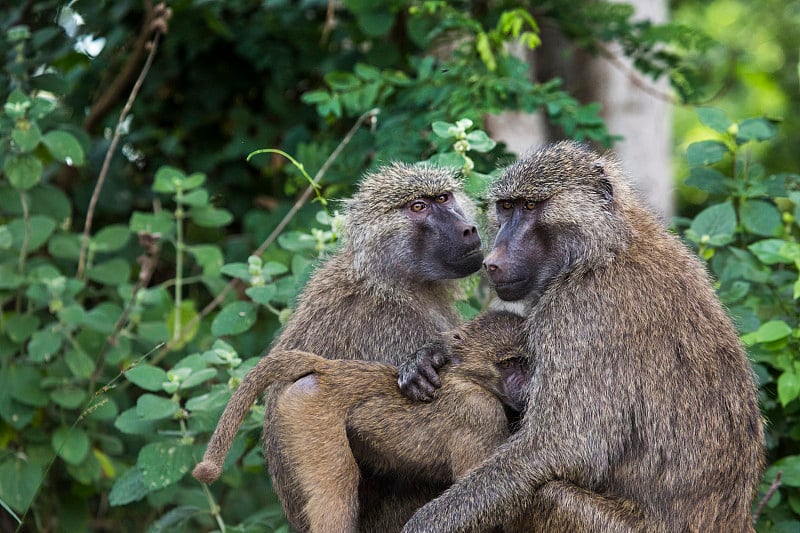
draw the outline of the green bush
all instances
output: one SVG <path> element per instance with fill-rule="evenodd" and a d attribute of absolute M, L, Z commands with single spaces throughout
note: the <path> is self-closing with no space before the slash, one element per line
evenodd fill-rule
<path fill-rule="evenodd" d="M 760 503 L 781 471 L 780 486 L 761 509 L 758 531 L 796 531 L 800 525 L 800 421 L 797 416 L 800 393 L 800 357 L 798 351 L 800 312 L 797 301 L 800 296 L 800 247 L 798 243 L 800 212 L 800 175 L 793 173 L 766 174 L 763 167 L 753 156 L 755 145 L 774 140 L 777 130 L 775 122 L 762 118 L 752 118 L 733 123 L 722 111 L 712 108 L 698 108 L 700 122 L 716 132 L 715 137 L 688 145 L 686 157 L 691 171 L 685 183 L 707 192 L 711 203 L 692 220 L 681 221 L 686 239 L 695 246 L 700 256 L 704 258 L 717 281 L 719 296 L 734 317 L 750 356 L 761 387 L 760 400 L 767 425 L 768 467 L 759 495 Z"/>

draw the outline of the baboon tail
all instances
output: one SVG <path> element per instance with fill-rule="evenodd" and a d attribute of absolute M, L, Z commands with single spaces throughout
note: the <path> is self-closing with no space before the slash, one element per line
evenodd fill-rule
<path fill-rule="evenodd" d="M 325 364 L 326 360 L 314 354 L 297 350 L 276 350 L 263 357 L 247 374 L 230 399 L 213 433 L 201 462 L 196 465 L 191 475 L 200 482 L 210 483 L 216 480 L 222 472 L 222 466 L 236 434 L 247 413 L 258 397 L 273 383 L 283 381 L 295 381 L 301 377 L 313 372 L 321 365 Z"/>

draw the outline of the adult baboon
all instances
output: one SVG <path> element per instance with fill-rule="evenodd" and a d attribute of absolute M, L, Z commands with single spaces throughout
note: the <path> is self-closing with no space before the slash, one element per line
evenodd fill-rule
<path fill-rule="evenodd" d="M 272 350 L 303 350 L 328 358 L 343 358 L 399 364 L 403 358 L 443 331 L 452 329 L 461 322 L 454 305 L 455 279 L 478 271 L 482 261 L 481 244 L 474 222 L 474 207 L 450 171 L 425 165 L 407 165 L 398 163 L 380 169 L 364 178 L 357 193 L 346 205 L 346 229 L 342 247 L 314 272 L 300 298 L 292 316 Z M 414 509 L 440 492 L 442 487 L 416 486 L 379 478 L 364 470 L 360 490 L 363 529 L 386 530 L 390 527 L 398 531 Z M 274 486 L 282 502 L 288 520 L 295 529 L 303 531 L 309 527 L 302 514 L 305 503 L 291 459 L 283 447 L 284 423 L 273 416 L 286 384 L 278 384 L 270 389 L 264 432 L 265 455 Z M 223 417 L 253 403 L 260 392 L 257 370 L 253 369 L 235 392 Z"/>
<path fill-rule="evenodd" d="M 638 202 L 623 178 L 617 162 L 570 141 L 544 148 L 510 166 L 490 190 L 499 229 L 494 246 L 484 263 L 491 282 L 501 299 L 526 301 L 531 305 L 525 326 L 528 352 L 533 360 L 528 403 L 519 429 L 493 456 L 416 513 L 404 528 L 405 532 L 484 531 L 495 525 L 516 523 L 520 531 L 752 531 L 750 506 L 763 469 L 763 431 L 752 371 L 732 323 L 715 296 L 703 265 Z M 629 519 L 610 527 L 602 522 L 602 512 L 615 516 L 626 513 Z"/>
<path fill-rule="evenodd" d="M 509 435 L 506 407 L 518 413 L 523 407 L 529 373 L 523 347 L 522 317 L 500 312 L 484 314 L 444 335 L 442 342 L 453 356 L 441 374 L 442 386 L 435 401 L 428 403 L 414 402 L 402 395 L 396 383 L 397 367 L 372 361 L 325 359 L 309 353 L 295 350 L 275 350 L 259 361 L 254 371 L 259 377 L 241 386 L 257 385 L 259 391 L 278 381 L 294 382 L 286 389 L 274 415 L 283 429 L 280 439 L 295 473 L 299 491 L 306 503 L 303 516 L 311 532 L 345 533 L 358 531 L 358 497 L 359 467 L 349 445 L 355 442 L 355 454 L 373 471 L 436 484 L 449 484 L 490 455 Z M 240 404 L 238 412 L 225 411 L 229 417 L 221 420 L 201 463 L 192 471 L 196 479 L 209 483 L 217 478 L 236 431 L 250 406 Z"/>

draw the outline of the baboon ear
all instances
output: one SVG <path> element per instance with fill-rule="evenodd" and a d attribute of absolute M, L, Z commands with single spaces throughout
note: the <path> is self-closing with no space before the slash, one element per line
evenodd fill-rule
<path fill-rule="evenodd" d="M 593 163 L 593 169 L 597 176 L 598 175 L 605 175 L 604 167 L 601 161 L 599 160 L 598 160 Z"/>
<path fill-rule="evenodd" d="M 603 198 L 606 202 L 610 204 L 613 199 L 613 187 L 611 183 L 608 179 L 603 178 L 599 180 L 598 185 L 598 189 Z"/>

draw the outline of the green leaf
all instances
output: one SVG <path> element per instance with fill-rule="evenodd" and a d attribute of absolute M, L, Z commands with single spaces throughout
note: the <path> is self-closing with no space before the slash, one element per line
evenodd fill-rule
<path fill-rule="evenodd" d="M 24 460 L 13 454 L 9 454 L 4 462 L 0 463 L 0 499 L 18 513 L 26 511 L 32 502 L 40 484 L 43 480 L 43 472 L 41 467 L 29 460 Z"/>
<path fill-rule="evenodd" d="M 338 71 L 332 71 L 325 75 L 324 78 L 325 82 L 335 91 L 346 91 L 358 88 L 362 82 L 357 77 L 350 73 Z"/>
<path fill-rule="evenodd" d="M 130 277 L 130 265 L 125 259 L 119 258 L 115 258 L 99 264 L 94 265 L 87 270 L 86 274 L 87 278 L 102 284 L 114 286 L 128 281 Z"/>
<path fill-rule="evenodd" d="M 201 267 L 205 276 L 217 277 L 220 273 L 223 266 L 224 260 L 222 252 L 218 246 L 214 245 L 197 245 L 188 247 L 188 251 L 192 254 L 196 261 Z"/>
<path fill-rule="evenodd" d="M 81 429 L 63 426 L 56 430 L 51 439 L 51 444 L 54 451 L 67 463 L 73 465 L 77 465 L 84 461 L 89 452 L 90 446 L 90 440 L 87 434 Z"/>
<path fill-rule="evenodd" d="M 220 311 L 214 319 L 211 326 L 212 335 L 216 336 L 231 335 L 236 335 L 248 330 L 256 322 L 256 308 L 251 302 L 238 301 L 227 305 Z"/>
<path fill-rule="evenodd" d="M 800 259 L 800 244 L 793 242 L 780 239 L 766 239 L 755 242 L 747 247 L 763 264 L 772 265 L 781 263 L 786 264 L 793 264 Z"/>
<path fill-rule="evenodd" d="M 265 263 L 262 269 L 262 273 L 267 277 L 274 278 L 274 277 L 288 272 L 288 268 L 284 264 L 273 261 L 269 261 Z"/>
<path fill-rule="evenodd" d="M 199 321 L 195 322 L 190 329 L 186 330 L 186 326 L 199 315 L 198 314 L 193 300 L 182 300 L 180 308 L 180 330 L 181 336 L 175 344 L 175 349 L 180 349 L 193 339 L 199 330 L 200 325 Z M 175 327 L 176 309 L 173 305 L 167 317 L 167 326 L 170 338 L 174 338 L 176 334 Z"/>
<path fill-rule="evenodd" d="M 144 420 L 137 414 L 137 408 L 134 407 L 125 411 L 118 416 L 114 422 L 114 426 L 120 431 L 127 434 L 142 435 L 152 435 L 156 427 L 156 421 Z"/>
<path fill-rule="evenodd" d="M 35 124 L 26 122 L 24 127 L 17 126 L 12 132 L 12 138 L 22 152 L 30 152 L 40 143 L 42 136 L 40 128 Z"/>
<path fill-rule="evenodd" d="M 166 211 L 160 211 L 154 214 L 135 211 L 131 217 L 129 225 L 131 232 L 136 233 L 142 232 L 154 234 L 160 234 L 164 236 L 168 236 L 172 234 L 174 229 L 174 222 L 170 213 Z"/>
<path fill-rule="evenodd" d="M 137 467 L 134 466 L 125 471 L 122 475 L 117 478 L 114 483 L 108 496 L 108 501 L 110 506 L 119 506 L 141 500 L 148 492 L 144 479 Z"/>
<path fill-rule="evenodd" d="M 162 383 L 167 380 L 167 373 L 162 369 L 149 364 L 141 363 L 124 372 L 126 379 L 141 388 L 148 391 L 157 392 L 162 390 Z"/>
<path fill-rule="evenodd" d="M 25 278 L 17 273 L 17 269 L 16 264 L 6 263 L 4 264 L 0 264 L 0 289 L 15 289 L 22 285 L 25 281 Z"/>
<path fill-rule="evenodd" d="M 220 272 L 228 276 L 244 280 L 249 281 L 251 277 L 249 271 L 247 263 L 236 262 L 238 263 L 231 263 L 223 265 Z"/>
<path fill-rule="evenodd" d="M 770 466 L 769 470 L 782 471 L 781 484 L 790 487 L 800 487 L 800 455 L 790 455 L 781 458 L 776 461 Z M 774 474 L 769 477 L 774 478 Z"/>
<path fill-rule="evenodd" d="M 701 166 L 713 164 L 721 160 L 729 151 L 726 145 L 721 142 L 717 141 L 706 140 L 690 144 L 687 150 L 687 161 L 690 166 Z"/>
<path fill-rule="evenodd" d="M 95 236 L 91 238 L 91 243 L 95 251 L 100 252 L 114 252 L 119 250 L 125 246 L 130 238 L 131 232 L 129 227 L 122 225 L 110 225 L 101 229 Z"/>
<path fill-rule="evenodd" d="M 32 361 L 40 363 L 49 361 L 52 355 L 56 353 L 60 348 L 64 337 L 48 328 L 36 331 L 31 337 L 28 347 L 28 354 Z"/>
<path fill-rule="evenodd" d="M 453 137 L 452 131 L 454 131 L 455 125 L 447 122 L 439 121 L 434 121 L 431 126 L 434 133 L 438 136 L 444 139 L 448 139 Z"/>
<path fill-rule="evenodd" d="M 367 64 L 363 63 L 357 63 L 354 67 L 354 71 L 357 76 L 366 81 L 376 81 L 381 79 L 381 73 L 379 69 Z"/>
<path fill-rule="evenodd" d="M 191 206 L 204 206 L 208 204 L 209 197 L 208 192 L 204 189 L 199 189 L 190 192 L 176 199 L 178 203 Z"/>
<path fill-rule="evenodd" d="M 42 142 L 48 149 L 52 156 L 57 160 L 70 166 L 82 166 L 84 163 L 84 153 L 82 148 L 77 140 L 72 134 L 62 131 L 51 131 L 43 135 Z"/>
<path fill-rule="evenodd" d="M 5 160 L 4 171 L 8 178 L 10 183 L 15 189 L 22 190 L 27 190 L 31 188 L 39 182 L 42 174 L 43 168 L 41 161 L 33 155 L 27 154 L 11 155 Z"/>
<path fill-rule="evenodd" d="M 470 150 L 483 153 L 491 150 L 496 146 L 496 142 L 489 137 L 485 131 L 477 130 L 467 134 L 467 140 L 470 145 Z"/>
<path fill-rule="evenodd" d="M 691 167 L 689 175 L 685 181 L 686 184 L 696 187 L 704 191 L 714 194 L 728 194 L 731 187 L 729 179 L 721 173 L 713 168 L 703 167 Z"/>
<path fill-rule="evenodd" d="M 703 243 L 707 243 L 713 246 L 722 246 L 732 241 L 734 232 L 736 228 L 736 216 L 735 211 L 731 202 L 724 202 L 724 203 L 713 205 L 703 210 L 692 222 L 687 234 L 694 242 Z"/>
<path fill-rule="evenodd" d="M 733 124 L 722 110 L 716 108 L 706 107 L 697 107 L 696 111 L 701 123 L 711 128 L 720 133 L 726 133 L 729 127 Z"/>
<path fill-rule="evenodd" d="M 77 409 L 85 403 L 87 396 L 86 391 L 76 388 L 68 386 L 64 388 L 55 390 L 50 393 L 50 398 L 57 404 L 67 409 Z"/>
<path fill-rule="evenodd" d="M 10 94 L 4 106 L 5 113 L 11 118 L 15 120 L 24 117 L 27 110 L 31 104 L 30 100 L 19 88 L 15 88 Z"/>
<path fill-rule="evenodd" d="M 297 231 L 290 231 L 280 235 L 278 238 L 279 245 L 286 250 L 294 252 L 306 251 L 311 250 L 315 250 L 318 242 L 309 234 Z"/>
<path fill-rule="evenodd" d="M 216 377 L 218 372 L 217 369 L 211 368 L 207 368 L 194 371 L 185 380 L 181 382 L 180 387 L 181 390 L 186 390 L 206 382 Z"/>
<path fill-rule="evenodd" d="M 197 172 L 189 175 L 180 183 L 180 185 L 183 191 L 188 191 L 196 188 L 200 186 L 205 182 L 206 176 L 202 173 Z M 189 195 L 183 195 L 185 196 L 189 196 L 193 193 L 189 193 Z"/>
<path fill-rule="evenodd" d="M 12 342 L 21 343 L 27 340 L 39 327 L 40 321 L 36 316 L 20 314 L 13 312 L 6 318 L 5 333 Z"/>
<path fill-rule="evenodd" d="M 41 215 L 34 215 L 29 218 L 30 226 L 30 232 L 28 235 L 27 250 L 29 253 L 37 249 L 43 245 L 54 230 L 56 226 L 56 221 L 49 217 Z M 18 218 L 11 221 L 7 226 L 14 237 L 14 242 L 15 248 L 20 249 L 24 241 L 27 230 L 25 222 L 22 218 Z"/>
<path fill-rule="evenodd" d="M 244 292 L 255 302 L 265 305 L 269 305 L 273 297 L 275 296 L 277 289 L 275 284 L 260 286 L 250 287 Z"/>
<path fill-rule="evenodd" d="M 136 413 L 143 420 L 160 420 L 172 417 L 179 409 L 179 405 L 175 402 L 167 398 L 150 394 L 144 394 L 137 399 Z"/>
<path fill-rule="evenodd" d="M 212 228 L 225 226 L 231 223 L 233 219 L 232 215 L 228 210 L 215 208 L 211 206 L 205 206 L 203 207 L 194 207 L 190 209 L 188 216 L 194 223 L 202 227 L 207 227 Z"/>
<path fill-rule="evenodd" d="M 772 203 L 762 200 L 754 200 L 750 199 L 743 202 L 740 208 L 739 213 L 743 227 L 748 231 L 754 234 L 762 236 L 777 236 L 781 235 L 783 228 L 782 216 L 778 209 Z"/>
<path fill-rule="evenodd" d="M 215 387 L 208 393 L 190 398 L 186 403 L 186 408 L 193 413 L 200 411 L 215 413 L 221 412 L 228 402 L 231 396 L 231 392 L 226 385 L 225 387 Z"/>
<path fill-rule="evenodd" d="M 800 396 L 800 376 L 793 370 L 791 371 L 786 371 L 780 375 L 777 381 L 778 397 L 781 403 L 784 407 L 799 396 Z"/>
<path fill-rule="evenodd" d="M 0 250 L 8 250 L 13 243 L 13 236 L 11 232 L 5 224 L 0 225 Z"/>
<path fill-rule="evenodd" d="M 379 8 L 368 11 L 356 12 L 356 18 L 358 26 L 367 36 L 375 38 L 385 36 L 391 28 L 394 21 L 394 15 L 386 8 Z"/>
<path fill-rule="evenodd" d="M 327 91 L 321 90 L 316 90 L 314 91 L 310 91 L 305 93 L 301 96 L 301 100 L 305 103 L 312 104 L 312 105 L 324 103 L 329 101 L 331 97 Z"/>
<path fill-rule="evenodd" d="M 742 342 L 749 346 L 760 343 L 767 343 L 786 338 L 791 335 L 792 331 L 791 327 L 785 322 L 781 320 L 771 320 L 761 325 L 757 331 L 742 336 Z"/>
<path fill-rule="evenodd" d="M 93 373 L 95 364 L 91 357 L 80 350 L 74 349 L 69 349 L 65 354 L 65 362 L 74 376 L 84 378 L 89 378 Z"/>
<path fill-rule="evenodd" d="M 152 187 L 153 191 L 163 193 L 173 193 L 177 191 L 178 185 L 182 183 L 186 176 L 182 171 L 174 167 L 168 166 L 163 166 L 158 169 L 154 178 L 154 182 Z"/>
<path fill-rule="evenodd" d="M 156 442 L 145 445 L 139 452 L 137 466 L 149 491 L 154 491 L 168 486 L 180 480 L 194 466 L 193 451 L 192 446 L 173 442 Z"/>
<path fill-rule="evenodd" d="M 775 125 L 767 119 L 763 118 L 750 118 L 739 123 L 736 138 L 737 144 L 743 144 L 750 141 L 762 141 L 770 139 L 776 135 L 777 129 Z"/>
<path fill-rule="evenodd" d="M 62 259 L 66 259 L 77 260 L 80 255 L 80 236 L 73 233 L 59 233 L 52 236 L 48 242 L 48 252 L 55 257 Z"/>
<path fill-rule="evenodd" d="M 42 377 L 37 369 L 30 367 L 13 365 L 8 368 L 8 380 L 7 384 L 11 398 L 25 405 L 33 407 L 43 407 L 48 405 L 49 400 L 47 394 L 41 389 L 41 381 Z"/>

